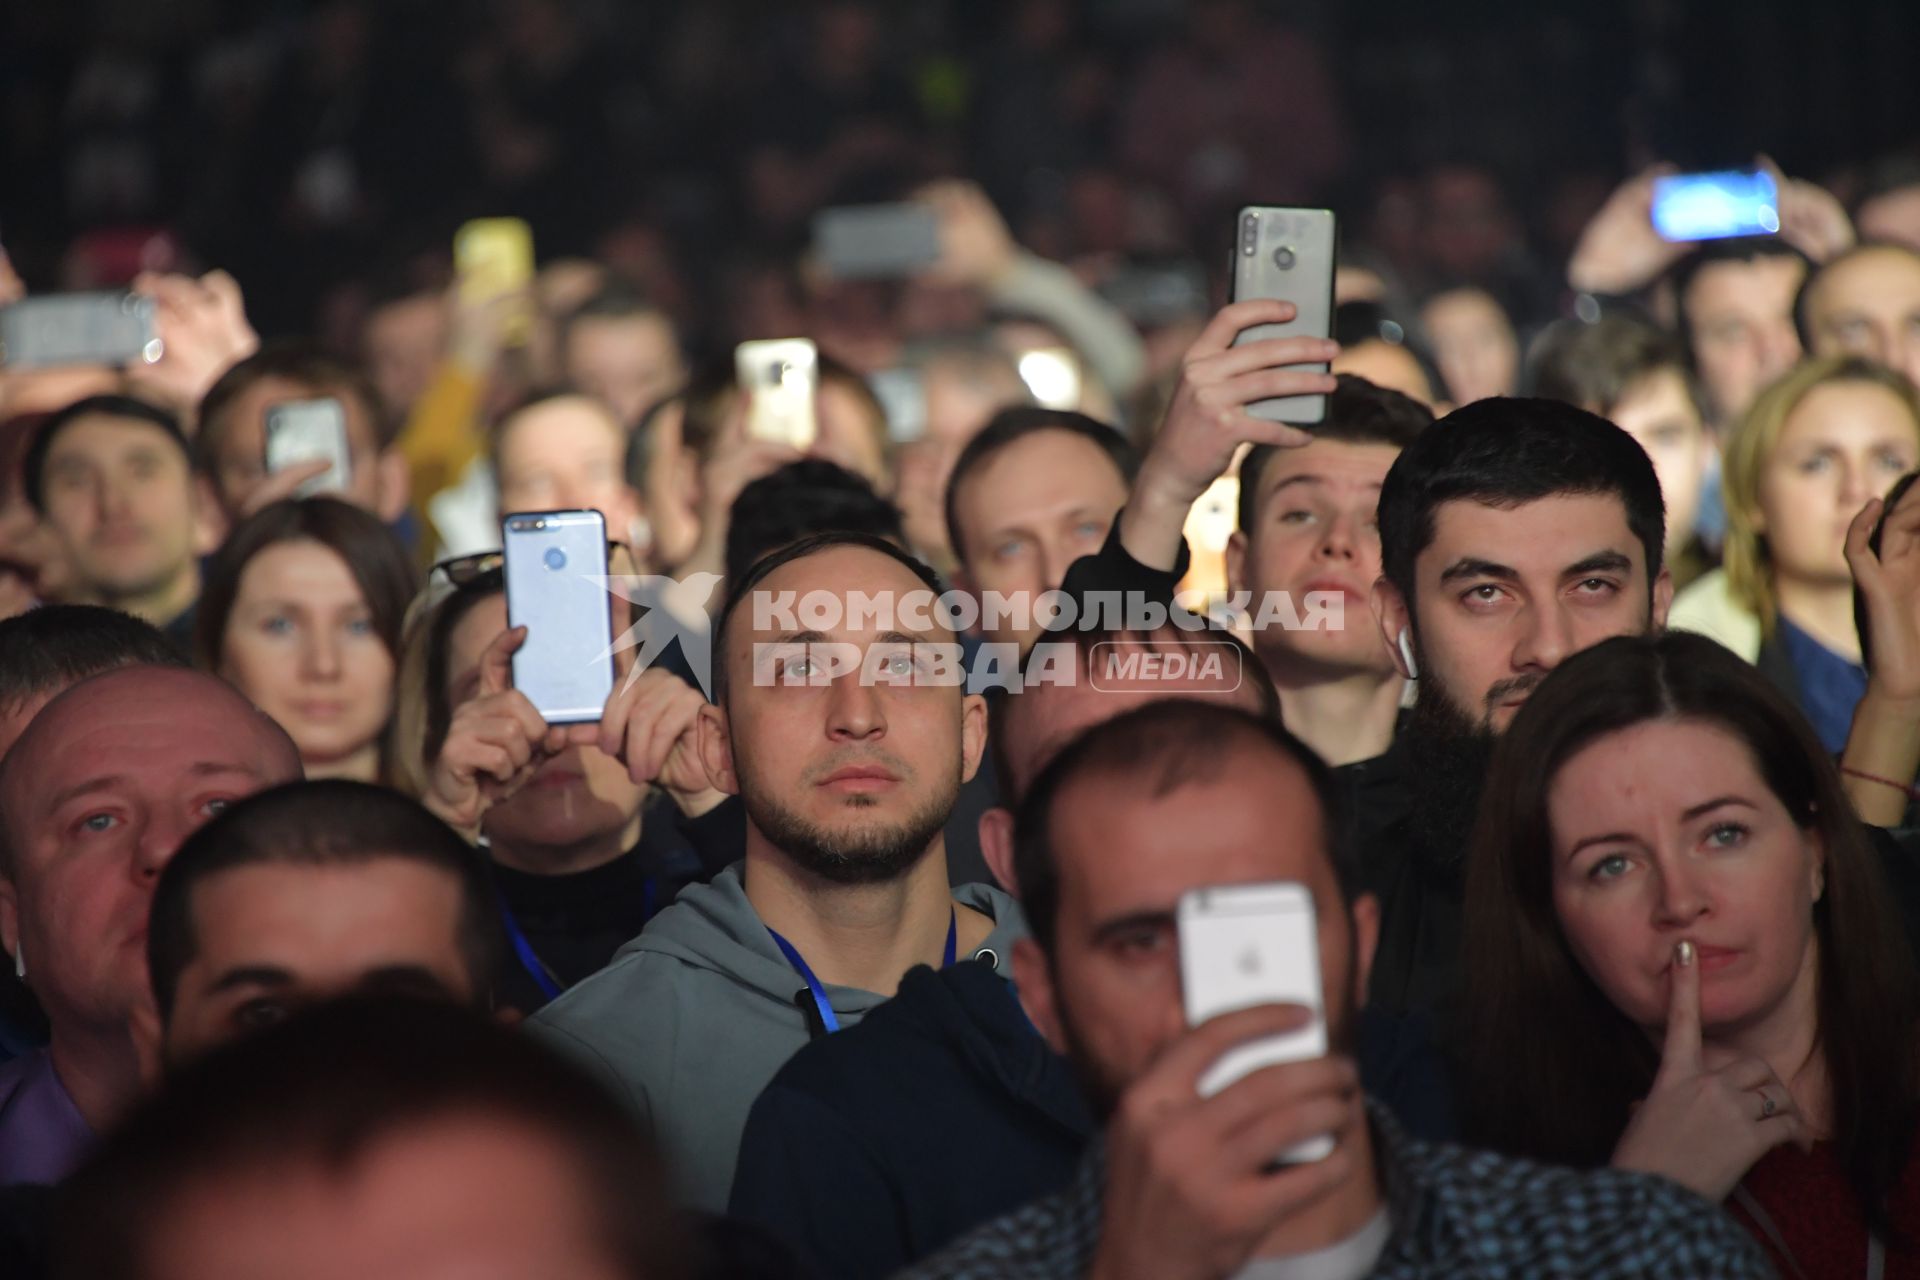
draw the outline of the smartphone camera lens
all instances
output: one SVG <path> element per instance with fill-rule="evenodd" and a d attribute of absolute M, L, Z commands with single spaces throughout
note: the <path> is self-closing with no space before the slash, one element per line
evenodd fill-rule
<path fill-rule="evenodd" d="M 1243 218 L 1242 229 L 1241 252 L 1245 255 L 1250 257 L 1256 254 L 1258 246 L 1258 234 L 1259 224 L 1257 218 L 1250 214 Z"/>
<path fill-rule="evenodd" d="M 557 571 L 564 569 L 567 563 L 567 558 L 563 550 L 557 547 L 552 547 L 547 549 L 544 555 L 544 562 L 550 570 Z"/>
<path fill-rule="evenodd" d="M 1292 247 L 1283 245 L 1275 250 L 1273 256 L 1274 263 L 1281 270 L 1290 270 L 1294 267 L 1296 260 L 1296 254 Z"/>

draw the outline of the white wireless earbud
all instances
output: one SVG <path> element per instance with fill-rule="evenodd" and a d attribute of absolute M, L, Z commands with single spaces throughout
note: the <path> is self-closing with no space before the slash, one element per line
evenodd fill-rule
<path fill-rule="evenodd" d="M 1398 647 L 1409 679 L 1417 679 L 1419 675 L 1418 666 L 1414 656 L 1410 638 L 1410 630 L 1404 626 L 1400 631 L 1398 637 Z"/>
<path fill-rule="evenodd" d="M 24 941 L 17 941 L 15 955 L 16 967 L 16 976 L 23 981 L 26 976 L 26 969 L 24 955 Z"/>

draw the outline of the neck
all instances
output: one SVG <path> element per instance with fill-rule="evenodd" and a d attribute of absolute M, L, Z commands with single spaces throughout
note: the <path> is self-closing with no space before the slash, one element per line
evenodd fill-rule
<path fill-rule="evenodd" d="M 48 1051 L 57 1077 L 94 1134 L 107 1133 L 146 1090 L 157 1069 L 157 1044 L 150 1044 L 129 1025 L 107 1028 L 79 1027 L 55 1024 Z"/>
<path fill-rule="evenodd" d="M 195 602 L 199 589 L 198 565 L 191 562 L 174 577 L 151 589 L 122 594 L 102 593 L 100 602 L 162 627 L 173 621 Z"/>
<path fill-rule="evenodd" d="M 1779 612 L 1827 648 L 1857 663 L 1861 657 L 1859 640 L 1853 617 L 1853 587 L 1848 581 L 1836 584 L 1790 580 L 1780 576 L 1775 582 Z"/>
<path fill-rule="evenodd" d="M 1327 1248 L 1357 1234 L 1382 1207 L 1383 1197 L 1364 1103 L 1356 1096 L 1348 1132 L 1341 1140 L 1352 1153 L 1353 1174 L 1312 1205 L 1310 1211 L 1291 1215 L 1264 1237 L 1251 1256 L 1255 1258 L 1275 1258 L 1295 1256 Z"/>
<path fill-rule="evenodd" d="M 380 751 L 377 740 L 347 755 L 325 759 L 302 758 L 304 777 L 308 780 L 340 778 L 377 784 L 380 779 Z"/>
<path fill-rule="evenodd" d="M 1284 724 L 1331 766 L 1347 765 L 1383 754 L 1391 744 L 1405 684 L 1397 672 L 1364 670 L 1329 673 L 1324 669 L 1308 672 L 1278 659 L 1264 663 L 1279 692 Z"/>
<path fill-rule="evenodd" d="M 744 873 L 745 892 L 760 921 L 783 936 L 803 956 L 823 986 L 841 986 L 892 996 L 906 970 L 923 963 L 938 968 L 944 958 L 945 939 L 956 908 L 949 887 L 943 837 L 937 837 L 926 855 L 899 879 L 880 884 L 841 885 L 811 874 L 769 844 L 750 826 Z"/>
<path fill-rule="evenodd" d="M 570 843 L 489 840 L 489 854 L 496 863 L 531 875 L 560 876 L 582 872 L 611 863 L 638 844 L 642 829 L 642 816 L 638 812 L 626 826 L 608 831 L 597 832 Z"/>

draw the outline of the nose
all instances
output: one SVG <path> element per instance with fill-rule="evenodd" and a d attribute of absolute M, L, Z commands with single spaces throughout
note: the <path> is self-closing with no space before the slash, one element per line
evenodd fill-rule
<path fill-rule="evenodd" d="M 1690 865 L 1679 859 L 1661 859 L 1658 863 L 1657 876 L 1658 894 L 1655 905 L 1656 921 L 1664 927 L 1683 928 L 1695 922 L 1709 910 L 1710 904 L 1705 885 Z"/>
<path fill-rule="evenodd" d="M 1876 496 L 1870 477 L 1871 466 L 1869 460 L 1864 458 L 1848 458 L 1842 464 L 1840 502 L 1843 510 L 1850 513 L 1858 511 L 1867 501 Z"/>
<path fill-rule="evenodd" d="M 183 842 L 200 824 L 203 819 L 175 810 L 178 806 L 163 806 L 144 822 L 135 836 L 132 861 L 132 874 L 136 882 L 149 889 Z"/>
<path fill-rule="evenodd" d="M 1512 654 L 1512 665 L 1519 670 L 1551 671 L 1574 650 L 1571 626 L 1563 610 L 1553 602 L 1529 605 L 1520 615 L 1517 623 L 1521 629 Z"/>
<path fill-rule="evenodd" d="M 309 628 L 303 647 L 305 674 L 317 679 L 330 679 L 338 675 L 340 670 L 338 645 L 334 636 L 324 627 Z"/>
<path fill-rule="evenodd" d="M 858 741 L 884 736 L 886 724 L 877 689 L 858 670 L 838 676 L 833 682 L 828 701 L 826 729 L 830 737 L 842 741 Z"/>
<path fill-rule="evenodd" d="M 1325 560 L 1347 563 L 1354 559 L 1357 551 L 1354 524 L 1348 515 L 1341 513 L 1335 515 L 1324 524 L 1324 532 L 1316 551 L 1317 555 Z"/>

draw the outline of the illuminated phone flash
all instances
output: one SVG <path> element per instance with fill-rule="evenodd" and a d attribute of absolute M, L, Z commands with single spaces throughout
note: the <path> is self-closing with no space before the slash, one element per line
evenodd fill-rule
<path fill-rule="evenodd" d="M 1042 348 L 1025 353 L 1019 359 L 1017 367 L 1020 376 L 1038 403 L 1047 408 L 1064 410 L 1077 408 L 1080 400 L 1080 375 L 1074 355 L 1064 348 Z"/>

